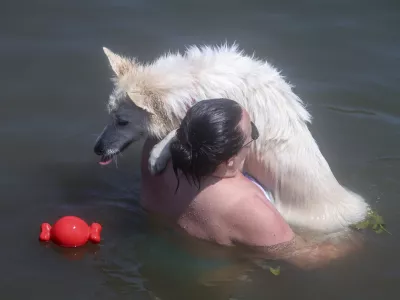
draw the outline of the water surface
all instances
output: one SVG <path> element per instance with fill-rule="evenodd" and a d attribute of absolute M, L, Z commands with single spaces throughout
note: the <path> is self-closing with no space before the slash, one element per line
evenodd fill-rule
<path fill-rule="evenodd" d="M 0 170 L 1 203 L 0 215 L 2 244 L 1 257 L 0 295 L 5 299 L 183 299 L 370 299 L 395 299 L 400 282 L 399 243 L 400 143 L 400 74 L 400 5 L 398 1 L 327 0 L 323 1 L 240 1 L 234 0 L 204 1 L 160 0 L 17 1 L 5 0 L 0 11 L 0 81 L 1 88 L 0 133 L 2 166 Z M 372 235 L 361 252 L 320 270 L 305 272 L 285 266 L 277 277 L 262 268 L 245 269 L 239 262 L 217 249 L 183 242 L 169 232 L 150 226 L 138 203 L 140 177 L 139 166 L 141 143 L 130 148 L 119 160 L 117 166 L 100 167 L 92 149 L 96 137 L 106 123 L 106 100 L 112 88 L 110 68 L 101 47 L 106 46 L 117 52 L 135 56 L 142 61 L 148 61 L 169 50 L 182 50 L 189 44 L 221 43 L 226 41 L 238 43 L 245 50 L 269 61 L 281 70 L 307 105 L 314 117 L 311 130 L 338 179 L 367 198 L 369 203 L 384 217 L 392 234 Z M 45 247 L 37 242 L 39 225 L 44 221 L 53 223 L 58 216 L 72 214 L 103 224 L 103 243 L 98 247 L 89 247 L 85 253 L 64 252 L 54 247 Z M 210 274 L 206 266 L 230 266 L 223 274 Z M 199 260 L 187 247 L 199 249 L 205 256 Z"/>

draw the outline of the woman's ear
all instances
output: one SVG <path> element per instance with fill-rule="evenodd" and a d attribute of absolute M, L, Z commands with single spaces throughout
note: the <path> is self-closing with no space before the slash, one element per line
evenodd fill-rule
<path fill-rule="evenodd" d="M 227 162 L 227 166 L 229 167 L 233 167 L 234 163 L 234 158 L 230 158 Z"/>

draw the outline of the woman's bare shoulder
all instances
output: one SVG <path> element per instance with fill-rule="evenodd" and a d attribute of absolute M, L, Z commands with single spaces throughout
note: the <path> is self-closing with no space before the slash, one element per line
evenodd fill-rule
<path fill-rule="evenodd" d="M 231 206 L 236 204 L 241 201 L 245 198 L 252 198 L 254 199 L 262 194 L 257 186 L 256 186 L 246 179 L 235 180 L 231 179 L 224 179 L 220 180 L 216 180 L 207 184 L 207 186 L 203 187 L 198 195 L 202 199 L 207 202 L 211 202 L 216 205 L 220 205 L 223 207 Z"/>

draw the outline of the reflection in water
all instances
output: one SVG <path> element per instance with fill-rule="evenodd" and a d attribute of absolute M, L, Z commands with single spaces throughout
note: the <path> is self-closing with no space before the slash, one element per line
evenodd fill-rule
<path fill-rule="evenodd" d="M 101 253 L 101 259 L 98 260 L 97 265 L 107 276 L 107 285 L 122 294 L 131 293 L 139 291 L 147 295 L 152 299 L 228 299 L 242 283 L 249 279 L 245 274 L 250 271 L 252 266 L 248 261 L 241 259 L 228 249 L 197 241 L 176 234 L 162 228 L 153 228 L 139 235 L 135 235 L 129 238 L 121 240 L 114 246 Z"/>
<path fill-rule="evenodd" d="M 79 260 L 84 258 L 88 255 L 92 256 L 96 256 L 97 254 L 100 250 L 100 245 L 96 244 L 93 244 L 89 242 L 86 244 L 80 247 L 76 247 L 72 248 L 62 247 L 57 245 L 52 242 L 41 242 L 45 248 L 52 250 L 63 257 L 69 260 Z"/>
<path fill-rule="evenodd" d="M 296 267 L 291 263 L 280 260 L 262 258 L 256 253 L 237 247 L 224 247 L 186 236 L 143 218 L 139 230 L 130 235 L 115 241 L 113 245 L 104 245 L 99 254 L 96 264 L 107 277 L 106 285 L 120 294 L 127 294 L 140 292 L 152 299 L 227 299 L 239 295 L 248 290 L 255 276 L 259 276 L 261 270 L 265 275 L 265 289 L 274 289 L 275 277 L 268 268 L 281 267 L 281 277 L 285 278 L 289 274 L 296 274 L 300 271 L 308 269 L 306 262 Z M 335 259 L 341 256 L 336 253 L 342 247 L 348 247 L 357 240 L 360 241 L 361 235 L 349 233 L 344 236 L 331 235 L 331 245 L 335 245 L 326 256 Z M 310 260 L 318 260 L 311 255 Z M 323 267 L 329 269 L 329 263 Z"/>

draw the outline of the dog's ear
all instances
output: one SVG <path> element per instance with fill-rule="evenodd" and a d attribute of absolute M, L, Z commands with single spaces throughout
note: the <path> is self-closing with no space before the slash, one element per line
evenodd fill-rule
<path fill-rule="evenodd" d="M 122 76 L 130 69 L 134 66 L 134 60 L 129 59 L 116 54 L 112 52 L 112 51 L 105 47 L 103 47 L 103 50 L 109 60 L 112 69 L 118 77 Z"/>
<path fill-rule="evenodd" d="M 151 95 L 141 93 L 139 94 L 128 92 L 128 96 L 133 103 L 138 107 L 151 114 L 155 114 L 155 112 L 151 104 L 152 104 L 153 101 Z"/>

